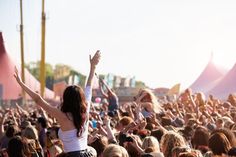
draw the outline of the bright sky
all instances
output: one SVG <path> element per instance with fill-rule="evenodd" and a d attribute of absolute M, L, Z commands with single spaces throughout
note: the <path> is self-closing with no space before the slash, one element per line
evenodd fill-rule
<path fill-rule="evenodd" d="M 183 88 L 188 87 L 198 77 L 210 58 L 211 52 L 214 52 L 214 62 L 227 68 L 231 68 L 236 61 L 236 0 L 117 0 L 46 0 L 45 6 L 47 15 L 46 28 L 46 61 L 52 64 L 61 63 L 70 65 L 84 74 L 88 74 L 89 66 L 88 55 L 93 53 L 99 48 L 102 53 L 102 58 L 101 63 L 98 68 L 98 73 L 106 74 L 111 73 L 123 76 L 136 76 L 136 79 L 144 81 L 149 87 L 170 87 L 177 83 L 181 83 Z M 25 58 L 26 62 L 40 60 L 41 22 L 41 0 L 24 0 L 24 20 Z M 20 39 L 19 29 L 20 19 L 19 0 L 0 0 L 0 29 L 3 33 L 8 52 L 12 56 L 20 62 Z"/>

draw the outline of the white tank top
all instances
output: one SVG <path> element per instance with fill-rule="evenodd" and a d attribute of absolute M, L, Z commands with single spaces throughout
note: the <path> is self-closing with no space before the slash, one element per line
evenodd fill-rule
<path fill-rule="evenodd" d="M 78 151 L 87 149 L 87 145 L 88 131 L 88 127 L 89 121 L 87 121 L 84 125 L 83 127 L 84 129 L 80 137 L 77 137 L 77 129 L 67 130 L 69 131 L 62 131 L 60 128 L 58 134 L 60 139 L 62 140 L 64 147 L 64 151 L 67 152 Z M 89 117 L 90 106 L 90 103 L 92 95 L 91 88 L 90 86 L 89 86 L 85 88 L 85 95 L 87 103 L 87 110 L 86 112 Z"/>

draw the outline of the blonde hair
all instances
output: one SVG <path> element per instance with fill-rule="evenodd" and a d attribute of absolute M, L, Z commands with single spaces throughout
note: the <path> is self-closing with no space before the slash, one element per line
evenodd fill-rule
<path fill-rule="evenodd" d="M 142 146 L 143 149 L 148 149 L 146 148 L 152 147 L 154 149 L 153 152 L 160 152 L 159 142 L 158 141 L 155 137 L 151 136 L 148 136 L 144 138 Z"/>
<path fill-rule="evenodd" d="M 141 89 L 139 92 L 139 96 L 140 95 L 145 92 L 146 93 L 147 93 L 150 99 L 150 103 L 152 104 L 153 111 L 156 113 L 160 113 L 161 111 L 161 107 L 159 103 L 158 102 L 157 98 L 151 90 L 147 88 L 143 88 L 145 89 Z M 141 101 L 142 103 L 142 100 Z"/>
<path fill-rule="evenodd" d="M 173 131 L 169 131 L 164 135 L 163 135 L 160 142 L 160 146 L 161 150 L 163 153 L 165 157 L 171 157 L 172 148 L 179 146 L 180 147 L 184 147 L 186 146 L 186 142 L 184 138 L 184 137 L 177 133 Z"/>
<path fill-rule="evenodd" d="M 23 136 L 29 139 L 39 140 L 38 139 L 38 133 L 36 129 L 37 128 L 32 127 L 34 126 L 28 126 L 30 127 L 26 127 L 23 132 Z"/>
<path fill-rule="evenodd" d="M 113 144 L 109 144 L 105 149 L 103 152 L 103 157 L 129 157 L 128 153 L 125 148 L 124 148 L 121 146 Z"/>

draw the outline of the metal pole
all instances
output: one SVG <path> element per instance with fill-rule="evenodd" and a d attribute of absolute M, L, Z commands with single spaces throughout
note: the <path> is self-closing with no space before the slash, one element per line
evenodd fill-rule
<path fill-rule="evenodd" d="M 41 84 L 40 93 L 42 97 L 44 97 L 45 85 L 45 28 L 46 20 L 45 22 L 46 16 L 44 10 L 44 0 L 42 0 L 42 26 L 41 31 L 42 35 L 41 38 L 42 36 L 41 43 L 41 57 L 40 72 L 40 80 Z"/>
<path fill-rule="evenodd" d="M 20 0 L 20 36 L 21 52 L 21 73 L 22 81 L 25 82 L 25 78 L 24 65 L 24 41 L 23 34 L 24 36 L 23 31 L 23 9 L 22 0 Z M 22 91 L 23 101 L 25 98 L 25 93 L 23 89 Z"/>

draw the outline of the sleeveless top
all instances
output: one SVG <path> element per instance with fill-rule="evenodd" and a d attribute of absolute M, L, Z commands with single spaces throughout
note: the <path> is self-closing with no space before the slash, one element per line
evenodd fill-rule
<path fill-rule="evenodd" d="M 87 120 L 84 125 L 83 127 L 84 129 L 80 137 L 77 137 L 77 129 L 67 130 L 69 131 L 62 131 L 60 128 L 58 134 L 60 139 L 62 140 L 64 146 L 64 150 L 66 153 L 69 152 L 78 151 L 87 149 L 87 145 L 88 131 L 89 121 Z M 85 89 L 85 95 L 87 103 L 87 109 L 86 113 L 88 117 L 89 115 L 90 107 L 90 103 L 92 95 L 92 91 L 90 86 L 87 86 Z"/>
<path fill-rule="evenodd" d="M 109 103 L 108 108 L 109 111 L 113 111 L 117 110 L 119 105 L 118 98 L 119 97 L 113 96 L 109 96 L 108 99 Z"/>

